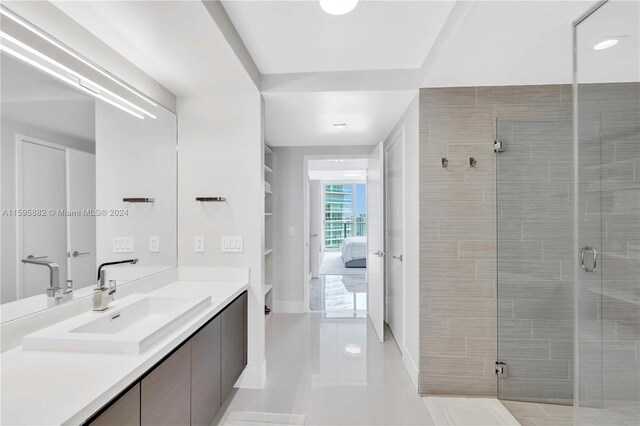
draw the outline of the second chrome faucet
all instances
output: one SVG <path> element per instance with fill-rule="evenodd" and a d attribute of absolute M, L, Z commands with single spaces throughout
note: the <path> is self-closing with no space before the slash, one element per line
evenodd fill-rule
<path fill-rule="evenodd" d="M 98 267 L 97 280 L 97 286 L 94 290 L 93 299 L 93 311 L 104 311 L 109 307 L 109 303 L 113 300 L 116 289 L 116 280 L 109 280 L 108 285 L 106 285 L 105 275 L 103 272 L 103 267 L 124 264 L 136 264 L 139 259 L 130 259 L 121 261 L 107 262 L 102 264 Z"/>

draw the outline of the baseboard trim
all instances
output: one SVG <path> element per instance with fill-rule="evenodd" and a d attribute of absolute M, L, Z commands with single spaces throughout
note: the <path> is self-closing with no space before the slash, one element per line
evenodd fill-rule
<path fill-rule="evenodd" d="M 276 313 L 306 313 L 307 310 L 303 301 L 273 301 L 273 311 Z"/>
<path fill-rule="evenodd" d="M 259 367 L 252 367 L 246 366 L 243 372 L 233 387 L 239 388 L 254 389 L 263 389 L 266 384 L 267 376 L 266 359 L 264 359 L 262 365 Z"/>
<path fill-rule="evenodd" d="M 412 382 L 416 392 L 418 392 L 419 386 L 419 372 L 418 368 L 413 359 L 410 355 L 406 347 L 405 346 L 402 356 L 402 360 Z"/>

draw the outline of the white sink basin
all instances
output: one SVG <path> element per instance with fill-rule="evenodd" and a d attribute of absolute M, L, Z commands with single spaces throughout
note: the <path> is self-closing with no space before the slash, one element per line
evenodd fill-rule
<path fill-rule="evenodd" d="M 173 297 L 151 296 L 143 294 L 135 294 L 112 303 L 110 308 L 103 312 L 88 312 L 23 337 L 23 349 L 28 350 L 138 354 L 153 346 L 190 318 L 211 304 L 211 296 L 181 297 Z"/>

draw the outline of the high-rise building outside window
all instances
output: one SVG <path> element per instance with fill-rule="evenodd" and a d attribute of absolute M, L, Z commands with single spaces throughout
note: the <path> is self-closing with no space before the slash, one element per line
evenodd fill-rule
<path fill-rule="evenodd" d="M 324 184 L 324 241 L 326 250 L 331 250 L 340 248 L 344 239 L 348 237 L 359 236 L 366 236 L 367 232 L 366 193 L 366 185 L 362 184 Z"/>

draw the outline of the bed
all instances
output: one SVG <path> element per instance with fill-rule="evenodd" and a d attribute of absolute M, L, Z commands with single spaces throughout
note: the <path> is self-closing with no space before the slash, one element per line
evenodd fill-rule
<path fill-rule="evenodd" d="M 344 239 L 341 247 L 342 255 L 342 259 L 346 268 L 366 268 L 367 246 L 367 242 L 366 237 L 349 237 Z"/>

